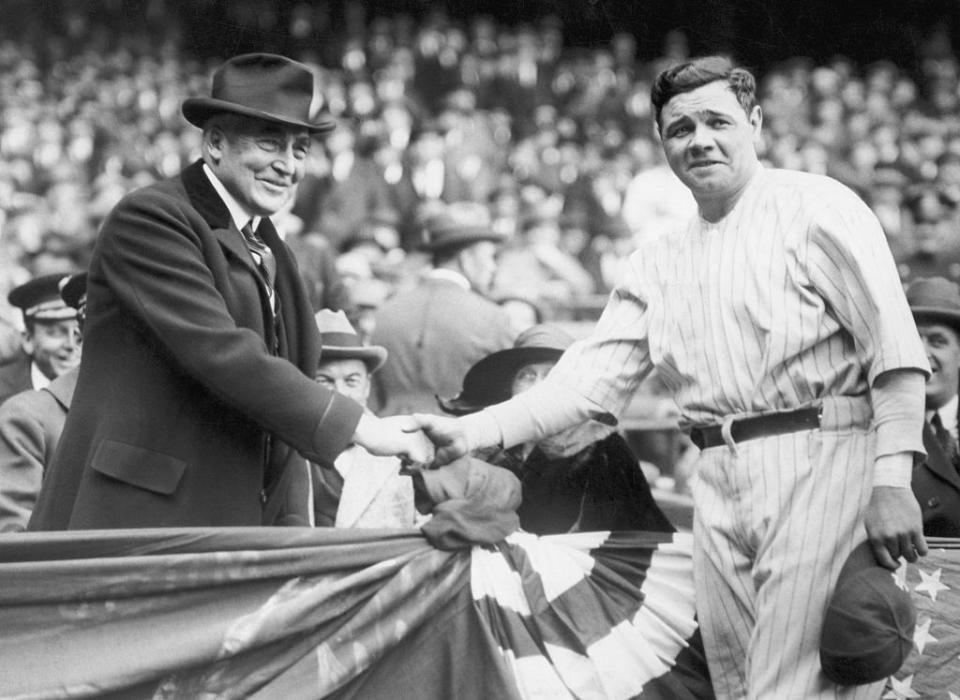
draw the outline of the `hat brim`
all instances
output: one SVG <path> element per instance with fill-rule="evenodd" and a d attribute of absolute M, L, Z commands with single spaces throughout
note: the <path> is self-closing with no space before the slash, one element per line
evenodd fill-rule
<path fill-rule="evenodd" d="M 449 234 L 438 240 L 421 243 L 418 247 L 420 251 L 431 252 L 458 247 L 462 247 L 483 241 L 490 241 L 496 243 L 502 242 L 504 237 L 491 231 L 484 229 L 479 229 L 473 230 L 467 229 L 460 232 Z"/>
<path fill-rule="evenodd" d="M 313 123 L 292 119 L 288 117 L 243 106 L 233 102 L 204 97 L 185 98 L 181 106 L 181 111 L 185 119 L 195 126 L 202 128 L 211 116 L 221 113 L 233 113 L 277 123 L 304 128 L 314 134 L 320 134 L 330 132 L 336 128 L 336 123 L 329 119 Z"/>
<path fill-rule="evenodd" d="M 939 307 L 921 306 L 912 306 L 911 311 L 916 321 L 941 321 L 953 327 L 960 328 L 960 311 L 947 310 Z"/>
<path fill-rule="evenodd" d="M 438 398 L 439 404 L 446 412 L 457 415 L 472 413 L 510 398 L 512 382 L 518 370 L 525 365 L 542 362 L 557 362 L 564 351 L 558 348 L 536 347 L 522 347 L 502 350 L 491 354 L 474 364 L 468 371 L 464 378 L 463 389 L 459 395 L 451 399 Z"/>
<path fill-rule="evenodd" d="M 377 370 L 385 363 L 388 354 L 385 348 L 378 346 L 366 346 L 350 347 L 322 345 L 320 362 L 343 359 L 357 359 L 363 361 L 371 373 Z"/>

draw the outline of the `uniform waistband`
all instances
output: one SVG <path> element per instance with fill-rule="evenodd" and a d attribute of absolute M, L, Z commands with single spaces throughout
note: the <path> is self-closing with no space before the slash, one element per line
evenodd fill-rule
<path fill-rule="evenodd" d="M 727 444 L 731 447 L 737 443 L 762 437 L 815 429 L 830 430 L 840 430 L 850 428 L 868 428 L 872 419 L 872 409 L 868 398 L 860 396 L 851 397 L 842 396 L 824 398 L 805 406 L 788 410 L 754 414 L 730 414 L 721 423 L 690 426 L 690 439 L 701 449 Z"/>

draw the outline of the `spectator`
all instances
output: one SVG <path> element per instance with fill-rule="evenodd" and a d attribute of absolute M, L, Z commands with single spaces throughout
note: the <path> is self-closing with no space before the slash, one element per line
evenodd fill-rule
<path fill-rule="evenodd" d="M 364 225 L 370 212 L 391 209 L 390 195 L 382 172 L 372 160 L 374 149 L 372 139 L 363 139 L 359 144 L 351 126 L 342 125 L 331 132 L 326 142 L 328 151 L 329 169 L 324 177 L 305 180 L 303 189 L 299 188 L 294 213 L 304 218 L 304 231 L 319 231 L 336 250 Z"/>
<path fill-rule="evenodd" d="M 310 463 L 313 482 L 315 523 L 320 526 L 371 528 L 412 527 L 416 520 L 413 485 L 410 478 L 400 473 L 401 463 L 397 457 L 373 455 L 358 444 L 352 444 L 335 457 L 332 464 Z M 388 356 L 384 347 L 364 345 L 342 311 L 321 310 L 315 316 L 321 339 L 321 358 L 315 376 L 318 383 L 349 398 L 365 407 L 371 388 L 371 375 L 383 365 Z"/>
<path fill-rule="evenodd" d="M 578 298 L 590 295 L 594 290 L 593 280 L 577 258 L 560 248 L 561 236 L 558 211 L 548 201 L 535 206 L 523 220 L 520 236 L 502 253 L 494 283 L 495 290 L 501 294 L 520 294 L 534 299 L 540 306 L 552 308 L 562 307 Z"/>
<path fill-rule="evenodd" d="M 67 305 L 60 296 L 59 285 L 68 275 L 57 273 L 36 278 L 12 290 L 8 297 L 10 304 L 22 310 L 24 328 L 20 353 L 8 362 L 0 366 L 0 404 L 13 395 L 29 389 L 42 389 L 55 379 L 78 366 L 81 355 L 81 340 L 76 309 Z"/>
<path fill-rule="evenodd" d="M 613 426 L 591 420 L 540 440 L 479 455 L 487 462 L 509 469 L 521 481 L 522 501 L 518 512 L 521 528 L 537 534 L 553 534 L 578 531 L 633 530 L 673 532 L 674 528 L 656 504 L 636 458 Z M 490 354 L 472 366 L 463 378 L 463 389 L 456 398 L 439 400 L 443 410 L 456 415 L 465 415 L 503 401 L 541 381 L 574 339 L 557 325 L 548 323 L 531 327 L 518 335 L 513 347 Z"/>
<path fill-rule="evenodd" d="M 926 383 L 926 421 L 923 435 L 926 458 L 914 466 L 912 486 L 922 511 L 925 534 L 929 536 L 960 537 L 960 453 L 958 449 L 958 389 L 960 385 L 960 290 L 955 283 L 940 277 L 915 279 L 907 289 L 907 297 L 931 366 L 931 374 Z"/>
<path fill-rule="evenodd" d="M 438 412 L 435 396 L 451 396 L 457 389 L 462 377 L 473 362 L 489 353 L 510 346 L 510 322 L 504 311 L 487 298 L 496 269 L 495 254 L 501 238 L 491 230 L 489 216 L 485 207 L 477 203 L 459 202 L 446 205 L 426 222 L 426 238 L 421 248 L 432 255 L 432 267 L 414 289 L 399 292 L 385 303 L 377 313 L 372 342 L 388 349 L 390 359 L 374 379 L 378 413 L 388 416 L 423 411 Z"/>
<path fill-rule="evenodd" d="M 55 453 L 72 399 L 78 375 L 78 367 L 74 367 L 56 378 L 40 390 L 30 389 L 14 395 L 0 405 L 0 533 L 25 531 L 41 487 L 43 476 Z M 65 303 L 77 313 L 78 329 L 81 335 L 86 297 L 86 272 L 75 274 L 63 280 L 60 292 Z"/>

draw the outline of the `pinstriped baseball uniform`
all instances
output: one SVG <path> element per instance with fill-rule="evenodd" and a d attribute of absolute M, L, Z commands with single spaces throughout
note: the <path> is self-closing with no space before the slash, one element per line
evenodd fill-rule
<path fill-rule="evenodd" d="M 715 424 L 729 418 L 824 403 L 823 429 L 769 437 L 703 451 L 695 490 L 696 582 L 706 645 L 718 694 L 722 697 L 792 698 L 825 697 L 877 697 L 877 686 L 840 690 L 821 675 L 817 655 L 822 617 L 840 566 L 854 546 L 866 538 L 862 520 L 872 487 L 874 455 L 923 450 L 919 432 L 887 430 L 879 437 L 871 427 L 870 384 L 881 372 L 902 368 L 928 371 L 928 364 L 879 223 L 858 196 L 832 179 L 804 173 L 759 168 L 731 211 L 715 224 L 696 218 L 681 235 L 663 238 L 655 248 L 634 253 L 630 279 L 614 291 L 593 335 L 566 352 L 549 379 L 507 404 L 489 409 L 508 445 L 533 433 L 547 434 L 581 416 L 606 412 L 618 416 L 643 376 L 655 367 L 673 391 L 686 421 Z"/>

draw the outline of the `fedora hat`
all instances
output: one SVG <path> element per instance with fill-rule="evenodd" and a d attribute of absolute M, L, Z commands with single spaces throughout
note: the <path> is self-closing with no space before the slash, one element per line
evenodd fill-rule
<path fill-rule="evenodd" d="M 315 314 L 315 319 L 321 338 L 321 363 L 327 360 L 346 359 L 358 359 L 364 362 L 371 373 L 380 368 L 387 359 L 387 349 L 381 346 L 365 346 L 342 310 L 334 311 L 327 309 L 323 309 Z"/>
<path fill-rule="evenodd" d="M 906 291 L 907 300 L 916 321 L 942 322 L 956 328 L 960 329 L 960 286 L 942 277 L 932 277 L 930 278 L 918 278 L 911 282 Z"/>
<path fill-rule="evenodd" d="M 820 649 L 821 668 L 829 679 L 841 685 L 858 685 L 871 683 L 887 678 L 897 672 L 911 651 L 916 613 L 909 594 L 897 586 L 892 572 L 878 564 L 868 541 L 853 550 L 843 567 L 827 609 L 822 630 Z"/>
<path fill-rule="evenodd" d="M 546 323 L 533 326 L 519 334 L 511 348 L 495 352 L 478 361 L 469 369 L 464 378 L 463 389 L 459 395 L 451 399 L 437 398 L 443 411 L 456 415 L 472 413 L 510 398 L 512 382 L 518 370 L 529 363 L 556 362 L 567 348 L 574 342 L 574 338 L 556 324 Z"/>
<path fill-rule="evenodd" d="M 432 252 L 466 246 L 481 241 L 499 242 L 504 240 L 503 236 L 493 231 L 489 212 L 484 205 L 474 202 L 455 202 L 444 206 L 426 218 L 424 222 L 423 237 L 419 248 L 424 251 Z"/>
<path fill-rule="evenodd" d="M 305 128 L 314 133 L 329 132 L 335 127 L 335 123 L 319 110 L 320 103 L 319 96 L 315 94 L 314 73 L 308 66 L 283 56 L 265 53 L 252 53 L 232 57 L 219 66 L 213 74 L 211 96 L 187 98 L 181 105 L 183 116 L 192 124 L 202 128 L 207 120 L 215 114 L 227 112 Z"/>

